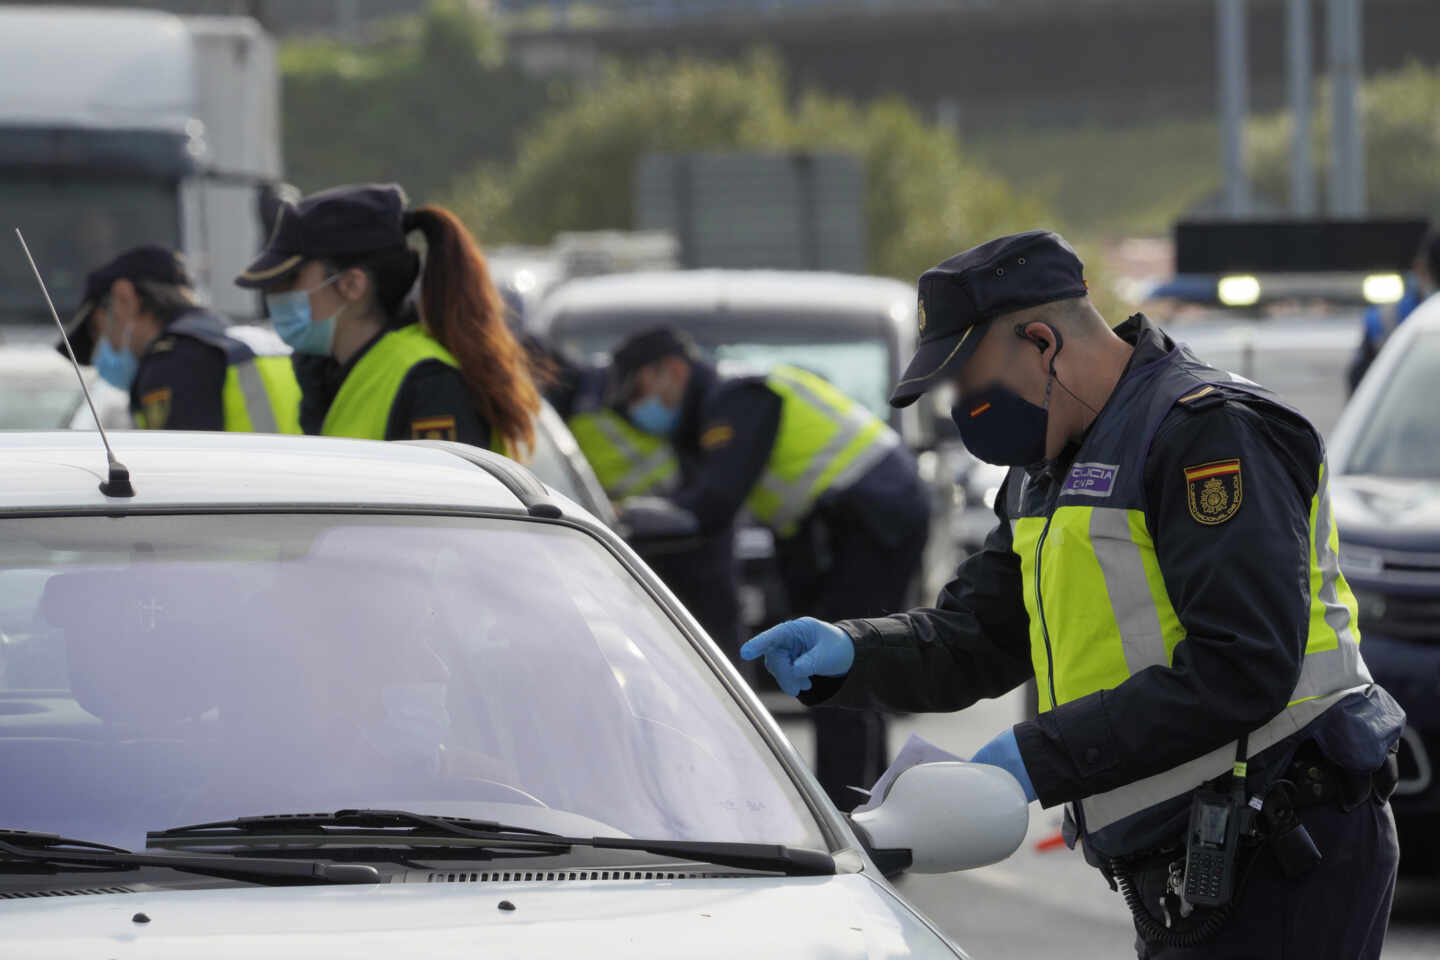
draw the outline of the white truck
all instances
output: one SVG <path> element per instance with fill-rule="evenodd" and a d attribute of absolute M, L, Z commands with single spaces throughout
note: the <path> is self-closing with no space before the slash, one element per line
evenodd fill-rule
<path fill-rule="evenodd" d="M 86 273 L 124 249 L 146 242 L 168 246 L 184 252 L 203 298 L 236 320 L 253 319 L 259 306 L 253 294 L 234 287 L 232 280 L 265 241 L 262 213 L 281 176 L 279 93 L 275 43 L 253 19 L 238 17 L 181 17 L 153 11 L 0 6 L 0 207 L 6 239 L 0 241 L 0 338 L 13 342 L 53 333 L 41 296 L 10 231 L 21 227 L 62 313 L 79 303 Z"/>

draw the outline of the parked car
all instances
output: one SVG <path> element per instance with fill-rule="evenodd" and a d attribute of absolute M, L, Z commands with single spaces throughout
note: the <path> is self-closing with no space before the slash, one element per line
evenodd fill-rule
<path fill-rule="evenodd" d="M 133 483 L 133 497 L 102 494 L 106 460 L 96 437 L 75 432 L 0 434 L 0 769 L 0 933 L 6 954 L 33 960 L 89 955 L 106 942 L 151 955 L 292 958 L 321 956 L 530 957 L 608 950 L 635 957 L 960 957 L 960 950 L 900 898 L 876 866 L 938 873 L 1003 859 L 1024 839 L 1028 810 L 1018 783 L 1001 769 L 965 763 L 924 764 L 902 772 L 874 809 L 843 818 L 719 649 L 614 532 L 513 462 L 473 447 L 434 441 L 386 443 L 308 437 L 133 431 L 110 438 Z"/>
<path fill-rule="evenodd" d="M 1329 452 L 1335 520 L 1339 531 L 1341 567 L 1356 596 L 1365 661 L 1376 678 L 1406 709 L 1407 722 L 1400 748 L 1401 780 L 1393 800 L 1403 848 L 1402 867 L 1433 872 L 1440 869 L 1440 788 L 1435 769 L 1440 760 L 1440 422 L 1434 402 L 1434 385 L 1440 378 L 1440 298 L 1431 297 L 1394 333 L 1362 381 L 1332 435 Z"/>
<path fill-rule="evenodd" d="M 953 574 L 958 557 L 950 533 L 956 496 L 953 481 L 959 444 L 936 446 L 937 423 L 932 407 L 921 403 L 898 411 L 887 404 L 891 388 L 913 353 L 917 332 L 915 291 L 911 286 L 884 278 L 833 273 L 744 270 L 700 270 L 603 276 L 569 281 L 547 298 L 536 313 L 534 329 L 580 357 L 606 357 L 627 336 L 661 325 L 674 325 L 688 332 L 706 355 L 724 369 L 764 371 L 780 363 L 791 363 L 816 372 L 890 424 L 919 456 L 921 471 L 932 492 L 932 533 L 914 600 L 929 602 Z M 747 624 L 761 626 L 786 614 L 774 608 L 780 595 L 774 588 L 773 543 L 767 531 L 753 527 L 742 530 L 736 543 L 745 571 L 742 605 Z"/>
<path fill-rule="evenodd" d="M 93 420 L 76 376 L 75 369 L 51 347 L 37 344 L 0 347 L 0 430 L 93 429 Z M 129 426 L 128 398 L 125 393 L 101 381 L 92 368 L 84 368 L 82 372 L 96 404 L 98 414 L 107 428 L 123 429 Z"/>

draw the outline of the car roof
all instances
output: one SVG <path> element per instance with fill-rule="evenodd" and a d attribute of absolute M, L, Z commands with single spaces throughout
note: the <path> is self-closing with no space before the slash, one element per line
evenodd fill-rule
<path fill-rule="evenodd" d="M 77 511 L 135 512 L 183 508 L 417 509 L 465 512 L 494 511 L 549 517 L 567 515 L 589 519 L 582 509 L 549 491 L 525 467 L 492 453 L 462 444 L 434 442 L 402 443 L 299 436 L 178 431 L 113 431 L 108 435 L 118 460 L 128 468 L 135 495 L 127 498 L 107 497 L 98 489 L 108 470 L 100 435 L 89 431 L 0 432 L 0 461 L 6 465 L 0 485 L 0 514 Z"/>
<path fill-rule="evenodd" d="M 568 326 L 567 320 L 582 315 L 604 322 L 624 320 L 636 323 L 661 322 L 667 317 L 726 314 L 739 318 L 770 319 L 781 315 L 799 325 L 807 322 L 828 326 L 847 320 L 857 326 L 878 327 L 877 318 L 890 325 L 901 324 L 915 311 L 915 289 L 894 279 L 842 273 L 750 270 L 698 270 L 617 274 L 569 281 L 548 297 L 539 310 L 539 329 Z"/>

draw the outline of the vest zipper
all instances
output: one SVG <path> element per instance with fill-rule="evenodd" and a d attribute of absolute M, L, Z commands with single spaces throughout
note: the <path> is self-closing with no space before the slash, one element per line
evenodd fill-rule
<path fill-rule="evenodd" d="M 1035 556 L 1035 571 L 1034 584 L 1036 609 L 1038 614 L 1047 658 L 1047 681 L 1053 710 L 1058 704 L 1054 681 L 1054 662 L 1050 639 L 1044 613 L 1041 586 L 1041 559 L 1043 547 L 1053 518 L 1053 512 L 1047 517 L 1037 542 Z"/>

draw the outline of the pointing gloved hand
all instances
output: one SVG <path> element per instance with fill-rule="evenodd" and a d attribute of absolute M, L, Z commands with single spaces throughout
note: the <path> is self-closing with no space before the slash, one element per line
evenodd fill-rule
<path fill-rule="evenodd" d="M 1020 754 L 1013 727 L 997 735 L 971 758 L 971 762 L 997 766 L 1009 772 L 1019 783 L 1028 801 L 1036 800 L 1037 796 Z"/>
<path fill-rule="evenodd" d="M 817 675 L 833 677 L 845 676 L 854 662 L 854 648 L 850 637 L 837 626 L 809 617 L 782 623 L 757 635 L 742 646 L 740 655 L 746 660 L 754 660 L 763 656 L 766 667 L 786 694 L 794 696 L 812 687 L 810 677 Z"/>

